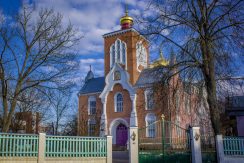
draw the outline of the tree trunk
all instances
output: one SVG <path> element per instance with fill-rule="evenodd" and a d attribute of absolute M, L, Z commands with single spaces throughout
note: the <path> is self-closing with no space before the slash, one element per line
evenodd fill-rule
<path fill-rule="evenodd" d="M 7 111 L 4 114 L 4 119 L 2 132 L 8 132 L 9 130 L 10 124 L 11 126 L 11 121 L 13 117 L 14 112 L 17 104 L 17 98 L 22 85 L 22 80 L 20 80 L 17 84 L 15 91 L 14 96 L 10 104 L 10 108 L 8 113 L 8 110 L 8 105 L 4 105 L 4 107 L 7 107 L 7 108 L 5 108 L 3 109 Z M 7 99 L 6 100 L 7 102 Z"/>
<path fill-rule="evenodd" d="M 212 125 L 215 135 L 220 134 L 221 130 L 221 125 L 218 107 L 217 101 L 216 90 L 215 70 L 215 59 L 213 55 L 209 49 L 210 45 L 210 42 L 205 40 L 202 40 L 201 43 L 201 48 L 203 59 L 203 63 L 202 72 L 204 77 L 207 94 L 207 99 L 209 106 L 211 121 Z"/>
<path fill-rule="evenodd" d="M 4 120 L 2 132 L 8 132 L 9 130 L 9 128 L 11 124 L 11 122 L 14 112 L 17 102 L 17 98 L 14 98 L 11 104 L 10 110 L 6 117 L 4 117 Z"/>
<path fill-rule="evenodd" d="M 211 80 L 205 80 L 206 85 L 207 89 L 207 100 L 209 105 L 210 113 L 211 120 L 212 124 L 215 134 L 215 135 L 220 134 L 221 130 L 221 125 L 219 113 L 217 101 L 216 94 L 216 90 L 217 89 L 213 90 L 210 88 L 215 87 L 216 83 L 210 79 Z"/>

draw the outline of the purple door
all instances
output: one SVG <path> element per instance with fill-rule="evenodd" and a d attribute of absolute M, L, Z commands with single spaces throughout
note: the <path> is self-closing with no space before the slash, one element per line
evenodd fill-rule
<path fill-rule="evenodd" d="M 127 127 L 125 125 L 121 124 L 119 124 L 116 130 L 116 144 L 121 146 L 125 146 L 127 141 L 128 137 Z"/>

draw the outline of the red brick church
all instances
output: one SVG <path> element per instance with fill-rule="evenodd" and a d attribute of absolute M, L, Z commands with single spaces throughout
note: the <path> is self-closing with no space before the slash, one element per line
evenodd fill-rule
<path fill-rule="evenodd" d="M 85 83 L 78 94 L 79 100 L 78 131 L 79 135 L 88 136 L 109 135 L 113 135 L 113 143 L 122 146 L 126 144 L 128 137 L 128 127 L 133 126 L 137 126 L 140 128 L 159 120 L 163 113 L 167 119 L 183 127 L 187 127 L 196 123 L 196 115 L 194 110 L 196 98 L 194 94 L 197 90 L 196 88 L 188 85 L 181 81 L 177 75 L 170 79 L 169 83 L 162 86 L 161 83 L 155 90 L 155 85 L 161 81 L 163 73 L 175 59 L 168 61 L 161 56 L 156 62 L 150 64 L 149 59 L 149 43 L 147 39 L 141 35 L 137 30 L 133 28 L 133 18 L 126 13 L 120 20 L 121 26 L 121 30 L 116 31 L 109 33 L 103 35 L 104 41 L 104 77 L 95 77 L 91 69 L 85 79 Z M 155 128 L 148 128 L 147 137 L 153 137 L 155 134 Z M 173 89 L 177 87 L 177 90 Z"/>

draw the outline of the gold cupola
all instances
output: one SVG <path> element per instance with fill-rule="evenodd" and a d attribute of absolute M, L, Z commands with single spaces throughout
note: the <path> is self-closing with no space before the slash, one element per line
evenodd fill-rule
<path fill-rule="evenodd" d="M 129 16 L 128 17 L 128 12 L 127 5 L 125 5 L 125 16 L 124 16 L 120 18 L 120 22 L 121 28 L 122 30 L 131 28 L 133 25 L 133 18 Z"/>
<path fill-rule="evenodd" d="M 164 67 L 169 65 L 169 61 L 168 61 L 164 58 L 161 48 L 160 51 L 160 58 L 159 59 L 155 61 L 151 64 L 150 65 L 149 67 L 152 68 L 164 66 Z"/>

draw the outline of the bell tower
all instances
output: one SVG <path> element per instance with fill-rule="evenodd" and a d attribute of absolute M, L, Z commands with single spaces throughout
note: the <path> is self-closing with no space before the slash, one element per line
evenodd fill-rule
<path fill-rule="evenodd" d="M 129 73 L 130 77 L 130 82 L 133 86 L 135 84 L 138 78 L 141 71 L 148 66 L 149 62 L 149 43 L 137 30 L 133 28 L 133 24 L 134 22 L 132 17 L 131 16 L 130 17 L 126 6 L 124 16 L 121 17 L 120 20 L 121 29 L 117 31 L 111 32 L 103 35 L 104 41 L 104 55 L 105 73 L 105 77 L 117 62 L 123 69 Z"/>

